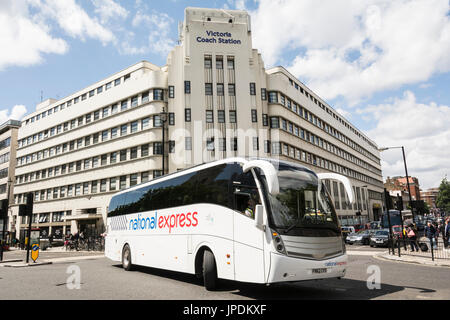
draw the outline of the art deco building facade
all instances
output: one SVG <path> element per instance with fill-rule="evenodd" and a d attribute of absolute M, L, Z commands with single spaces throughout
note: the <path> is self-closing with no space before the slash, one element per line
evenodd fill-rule
<path fill-rule="evenodd" d="M 17 214 L 17 204 L 24 203 L 27 192 L 34 192 L 34 220 L 44 233 L 62 234 L 79 230 L 102 232 L 109 200 L 116 191 L 148 180 L 163 173 L 169 173 L 201 163 L 233 156 L 256 157 L 272 157 L 301 163 L 317 172 L 336 172 L 349 177 L 353 183 L 357 201 L 354 206 L 349 206 L 342 186 L 334 181 L 327 181 L 343 224 L 352 224 L 369 220 L 381 206 L 382 179 L 379 155 L 375 144 L 318 96 L 281 66 L 266 71 L 260 54 L 252 46 L 250 17 L 245 11 L 186 8 L 184 21 L 180 26 L 180 42 L 169 54 L 166 65 L 162 67 L 143 61 L 60 100 L 48 100 L 38 105 L 36 110 L 23 120 L 19 136 L 17 159 L 14 213 Z M 18 229 L 26 226 L 18 222 Z"/>

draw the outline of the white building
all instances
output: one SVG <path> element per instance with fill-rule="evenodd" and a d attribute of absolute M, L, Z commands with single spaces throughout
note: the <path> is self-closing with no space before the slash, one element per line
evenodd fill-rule
<path fill-rule="evenodd" d="M 44 236 L 49 233 L 60 234 L 82 230 L 102 232 L 109 199 L 117 190 L 143 182 L 161 174 L 163 169 L 167 173 L 216 159 L 233 156 L 249 156 L 272 157 L 299 162 L 317 172 L 332 171 L 349 176 L 355 187 L 357 202 L 354 207 L 347 206 L 343 188 L 333 181 L 328 184 L 343 224 L 356 223 L 353 219 L 360 214 L 364 222 L 377 206 L 381 206 L 382 179 L 379 155 L 376 144 L 368 138 L 329 106 L 318 96 L 282 67 L 265 70 L 261 55 L 252 46 L 250 17 L 245 11 L 186 8 L 185 20 L 180 26 L 180 42 L 168 55 L 166 66 L 162 67 L 143 61 L 58 101 L 50 99 L 38 105 L 36 111 L 24 118 L 20 129 L 17 159 L 14 211 L 17 215 L 17 205 L 26 201 L 25 194 L 33 191 L 35 220 Z M 26 226 L 18 222 L 17 229 Z"/>
<path fill-rule="evenodd" d="M 0 201 L 13 199 L 13 188 L 15 175 L 15 171 L 18 130 L 22 122 L 15 120 L 9 120 L 0 125 Z M 15 223 L 14 218 L 9 210 L 8 211 L 7 216 L 5 220 L 0 220 L 0 239 L 3 239 L 3 230 L 10 232 L 15 232 Z"/>

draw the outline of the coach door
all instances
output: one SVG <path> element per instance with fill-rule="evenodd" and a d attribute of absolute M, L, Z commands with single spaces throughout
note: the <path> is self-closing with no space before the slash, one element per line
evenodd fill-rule
<path fill-rule="evenodd" d="M 264 261 L 263 238 L 263 231 L 255 226 L 254 216 L 255 206 L 261 203 L 256 185 L 254 184 L 254 180 L 250 171 L 248 174 L 243 174 L 237 179 L 233 181 L 234 209 L 234 250 L 235 280 L 240 281 L 262 283 L 264 282 Z"/>

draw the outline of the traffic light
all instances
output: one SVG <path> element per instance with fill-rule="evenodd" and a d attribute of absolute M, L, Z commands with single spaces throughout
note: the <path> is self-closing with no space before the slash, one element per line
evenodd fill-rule
<path fill-rule="evenodd" d="M 33 193 L 28 193 L 27 195 L 27 199 L 26 204 L 19 205 L 19 216 L 31 216 L 33 211 Z"/>
<path fill-rule="evenodd" d="M 404 209 L 403 204 L 403 200 L 401 196 L 399 195 L 397 195 L 396 205 L 396 209 L 400 211 L 403 211 Z"/>
<path fill-rule="evenodd" d="M 8 216 L 8 209 L 9 203 L 8 199 L 5 199 L 0 201 L 0 218 L 4 218 Z"/>
<path fill-rule="evenodd" d="M 393 206 L 392 199 L 389 193 L 386 189 L 384 189 L 385 203 L 387 208 L 385 209 L 389 210 L 393 209 Z"/>

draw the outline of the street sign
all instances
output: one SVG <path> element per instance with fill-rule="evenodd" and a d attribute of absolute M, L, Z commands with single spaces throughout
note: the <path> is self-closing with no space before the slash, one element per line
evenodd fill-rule
<path fill-rule="evenodd" d="M 34 263 L 38 259 L 39 255 L 39 244 L 33 244 L 32 247 L 31 257 Z"/>

